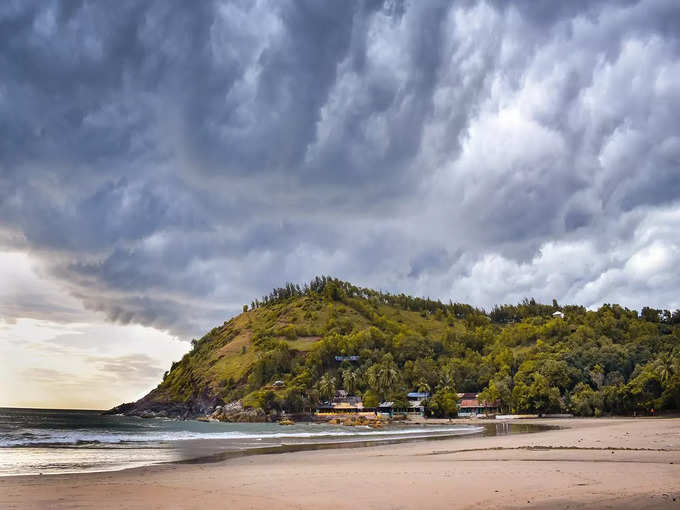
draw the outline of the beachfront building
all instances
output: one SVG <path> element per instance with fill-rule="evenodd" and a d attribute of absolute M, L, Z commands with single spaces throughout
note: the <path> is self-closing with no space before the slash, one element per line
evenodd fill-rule
<path fill-rule="evenodd" d="M 494 414 L 498 412 L 499 408 L 499 403 L 491 403 L 484 401 L 479 401 L 477 393 L 459 393 L 458 396 L 459 400 L 458 407 L 458 416 L 463 417 L 483 416 L 489 414 Z"/>
<path fill-rule="evenodd" d="M 430 397 L 430 392 L 411 392 L 407 394 L 407 398 L 409 403 L 409 407 L 407 411 L 410 414 L 419 414 L 424 417 L 424 407 L 422 402 Z"/>
<path fill-rule="evenodd" d="M 394 417 L 394 402 L 390 401 L 380 402 L 376 410 L 378 416 L 390 417 Z"/>
<path fill-rule="evenodd" d="M 375 409 L 371 408 L 371 409 L 364 408 L 361 398 L 357 396 L 351 396 L 344 390 L 336 390 L 334 398 L 330 401 L 325 402 L 316 408 L 316 414 L 341 414 L 374 413 Z"/>
<path fill-rule="evenodd" d="M 316 414 L 321 415 L 355 414 L 367 413 L 374 414 L 374 410 L 364 408 L 362 403 L 360 400 L 357 404 L 343 403 L 323 403 L 316 408 Z"/>

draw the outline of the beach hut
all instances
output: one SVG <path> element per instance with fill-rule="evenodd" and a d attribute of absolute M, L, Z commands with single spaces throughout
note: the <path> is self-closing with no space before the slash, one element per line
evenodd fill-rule
<path fill-rule="evenodd" d="M 427 399 L 431 396 L 429 392 L 411 392 L 407 394 L 407 398 L 409 403 L 409 407 L 407 411 L 410 414 L 419 414 L 424 417 L 424 406 L 422 405 L 422 401 Z"/>
<path fill-rule="evenodd" d="M 499 403 L 491 403 L 484 401 L 480 402 L 476 393 L 463 393 L 458 395 L 459 399 L 458 408 L 458 416 L 465 417 L 484 415 L 498 412 Z"/>
<path fill-rule="evenodd" d="M 393 417 L 394 413 L 394 402 L 390 401 L 380 402 L 376 410 L 376 411 L 379 416 L 386 416 Z"/>

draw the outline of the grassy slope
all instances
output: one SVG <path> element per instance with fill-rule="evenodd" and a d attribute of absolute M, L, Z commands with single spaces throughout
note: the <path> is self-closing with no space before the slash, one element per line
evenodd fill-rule
<path fill-rule="evenodd" d="M 153 400 L 160 401 L 184 402 L 192 398 L 200 387 L 207 394 L 223 397 L 235 386 L 244 385 L 253 363 L 257 356 L 257 347 L 254 343 L 255 335 L 270 334 L 273 339 L 286 342 L 296 355 L 302 357 L 320 340 L 328 327 L 331 314 L 335 323 L 345 332 L 360 331 L 374 325 L 380 329 L 405 327 L 424 336 L 441 337 L 447 327 L 447 322 L 434 316 L 423 317 L 420 313 L 401 309 L 387 305 L 375 305 L 366 300 L 358 298 L 347 299 L 345 303 L 331 302 L 319 297 L 304 296 L 271 306 L 260 308 L 243 313 L 211 331 L 199 340 L 195 348 L 175 364 L 165 379 L 153 393 Z M 373 320 L 366 313 L 367 309 L 385 317 L 391 324 Z"/>

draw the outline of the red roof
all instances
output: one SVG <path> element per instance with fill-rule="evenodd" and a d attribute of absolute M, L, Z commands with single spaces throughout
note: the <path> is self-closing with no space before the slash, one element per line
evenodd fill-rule
<path fill-rule="evenodd" d="M 480 404 L 477 398 L 471 398 L 467 399 L 465 398 L 461 400 L 460 405 L 461 408 L 492 408 L 500 406 L 498 402 L 493 403 L 484 401 Z"/>

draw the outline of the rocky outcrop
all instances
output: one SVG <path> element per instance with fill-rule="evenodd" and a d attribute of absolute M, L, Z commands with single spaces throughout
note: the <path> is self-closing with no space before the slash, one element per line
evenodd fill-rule
<path fill-rule="evenodd" d="M 129 403 L 124 403 L 102 413 L 104 415 L 125 415 L 134 410 L 135 405 L 134 401 Z"/>
<path fill-rule="evenodd" d="M 138 401 L 133 403 L 126 403 L 115 407 L 103 414 L 121 414 L 129 416 L 137 416 L 143 418 L 161 418 L 192 419 L 210 414 L 221 402 L 215 397 L 206 393 L 198 394 L 183 402 L 171 401 L 166 398 L 156 389 Z"/>
<path fill-rule="evenodd" d="M 209 414 L 209 418 L 224 422 L 263 422 L 272 421 L 277 417 L 266 414 L 262 409 L 250 408 L 244 408 L 241 401 L 233 401 L 223 405 L 219 405 L 214 408 L 213 412 Z"/>

